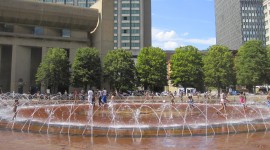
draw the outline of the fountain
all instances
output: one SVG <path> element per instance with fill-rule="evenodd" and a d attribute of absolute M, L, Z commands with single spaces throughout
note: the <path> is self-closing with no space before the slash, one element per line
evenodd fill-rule
<path fill-rule="evenodd" d="M 167 97 L 154 97 L 154 99 L 146 100 L 142 97 L 136 97 L 130 96 L 123 100 L 116 100 L 100 107 L 91 105 L 78 101 L 68 100 L 70 101 L 60 100 L 29 100 L 27 95 L 14 93 L 6 93 L 0 95 L 0 128 L 4 129 L 15 130 L 26 132 L 34 132 L 50 134 L 63 134 L 74 135 L 112 137 L 131 137 L 135 138 L 150 137 L 186 136 L 201 135 L 232 134 L 236 133 L 262 131 L 267 131 L 270 127 L 270 109 L 265 104 L 255 101 L 253 97 L 248 97 L 249 101 L 248 108 L 244 109 L 238 102 L 238 96 L 236 101 L 230 103 L 227 107 L 226 111 L 218 111 L 220 105 L 208 100 L 196 101 L 194 108 L 190 107 L 186 102 L 178 102 L 172 105 Z M 12 121 L 13 114 L 12 109 L 13 108 L 14 98 L 18 98 L 20 103 L 17 112 L 17 117 Z M 266 99 L 264 97 L 260 99 Z"/>

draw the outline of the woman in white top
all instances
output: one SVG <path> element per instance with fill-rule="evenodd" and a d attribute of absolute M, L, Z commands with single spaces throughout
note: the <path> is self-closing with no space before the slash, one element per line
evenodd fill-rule
<path fill-rule="evenodd" d="M 224 92 L 223 91 L 220 95 L 220 102 L 222 106 L 217 112 L 217 115 L 221 110 L 225 110 L 223 111 L 226 112 L 226 104 L 228 101 Z"/>

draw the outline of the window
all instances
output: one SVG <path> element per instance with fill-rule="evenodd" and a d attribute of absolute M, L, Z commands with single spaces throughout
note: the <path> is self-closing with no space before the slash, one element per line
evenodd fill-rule
<path fill-rule="evenodd" d="M 129 47 L 131 45 L 128 43 L 122 43 L 122 47 Z"/>
<path fill-rule="evenodd" d="M 132 28 L 131 33 L 135 34 L 139 34 L 140 32 L 140 30 L 134 29 L 133 30 Z"/>
<path fill-rule="evenodd" d="M 62 29 L 62 37 L 70 37 L 71 34 L 69 29 Z"/>
<path fill-rule="evenodd" d="M 36 27 L 38 26 L 34 27 L 34 35 L 44 35 L 44 28 L 42 27 Z"/>
<path fill-rule="evenodd" d="M 0 24 L 0 32 L 14 32 L 14 26 L 10 24 L 6 24 L 2 23 L 4 24 Z"/>
<path fill-rule="evenodd" d="M 129 33 L 129 30 L 125 29 L 121 31 L 123 32 L 121 33 Z"/>
<path fill-rule="evenodd" d="M 141 45 L 138 43 L 131 43 L 131 47 L 139 47 Z"/>

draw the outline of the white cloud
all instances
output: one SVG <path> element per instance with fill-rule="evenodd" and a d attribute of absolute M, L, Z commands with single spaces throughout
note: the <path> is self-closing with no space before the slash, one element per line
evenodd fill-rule
<path fill-rule="evenodd" d="M 179 47 L 179 43 L 172 41 L 167 41 L 166 43 L 165 41 L 163 45 L 165 50 L 169 50 L 174 49 L 177 47 Z"/>
<path fill-rule="evenodd" d="M 153 26 L 152 31 L 152 37 L 153 41 L 152 42 L 154 47 L 159 47 L 165 50 L 173 50 L 178 47 L 186 45 L 192 45 L 196 44 L 203 45 L 213 45 L 216 43 L 216 39 L 214 38 L 206 38 L 202 39 L 192 38 L 188 38 L 189 34 L 189 32 L 185 32 L 179 35 L 182 35 L 180 36 L 173 30 L 167 30 L 155 28 Z"/>
<path fill-rule="evenodd" d="M 190 34 L 187 32 L 180 34 L 183 36 L 188 36 Z"/>

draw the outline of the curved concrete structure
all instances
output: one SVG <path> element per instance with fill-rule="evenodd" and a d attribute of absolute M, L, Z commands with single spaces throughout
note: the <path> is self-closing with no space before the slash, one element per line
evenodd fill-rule
<path fill-rule="evenodd" d="M 108 51 L 114 48 L 113 32 L 114 18 L 114 2 L 111 0 L 100 0 L 94 4 L 92 8 L 85 8 L 63 5 L 36 2 L 24 0 L 0 0 L 0 91 L 5 92 L 13 91 L 23 93 L 31 92 L 36 92 L 37 86 L 35 80 L 35 75 L 38 67 L 44 57 L 47 53 L 48 49 L 53 48 L 62 48 L 66 50 L 70 61 L 72 64 L 78 48 L 87 47 L 94 47 L 99 50 L 100 56 L 102 59 Z M 42 93 L 46 89 L 40 89 Z M 68 86 L 64 88 L 68 91 Z M 64 89 L 60 89 L 62 93 Z"/>
<path fill-rule="evenodd" d="M 0 1 L 0 18 L 1 22 L 15 23 L 18 24 L 32 25 L 63 28 L 74 29 L 78 29 L 82 30 L 91 31 L 96 27 L 98 19 L 99 13 L 97 9 L 76 7 L 65 5 L 59 5 L 44 3 L 40 3 L 28 1 L 8 0 L 10 1 Z"/>

